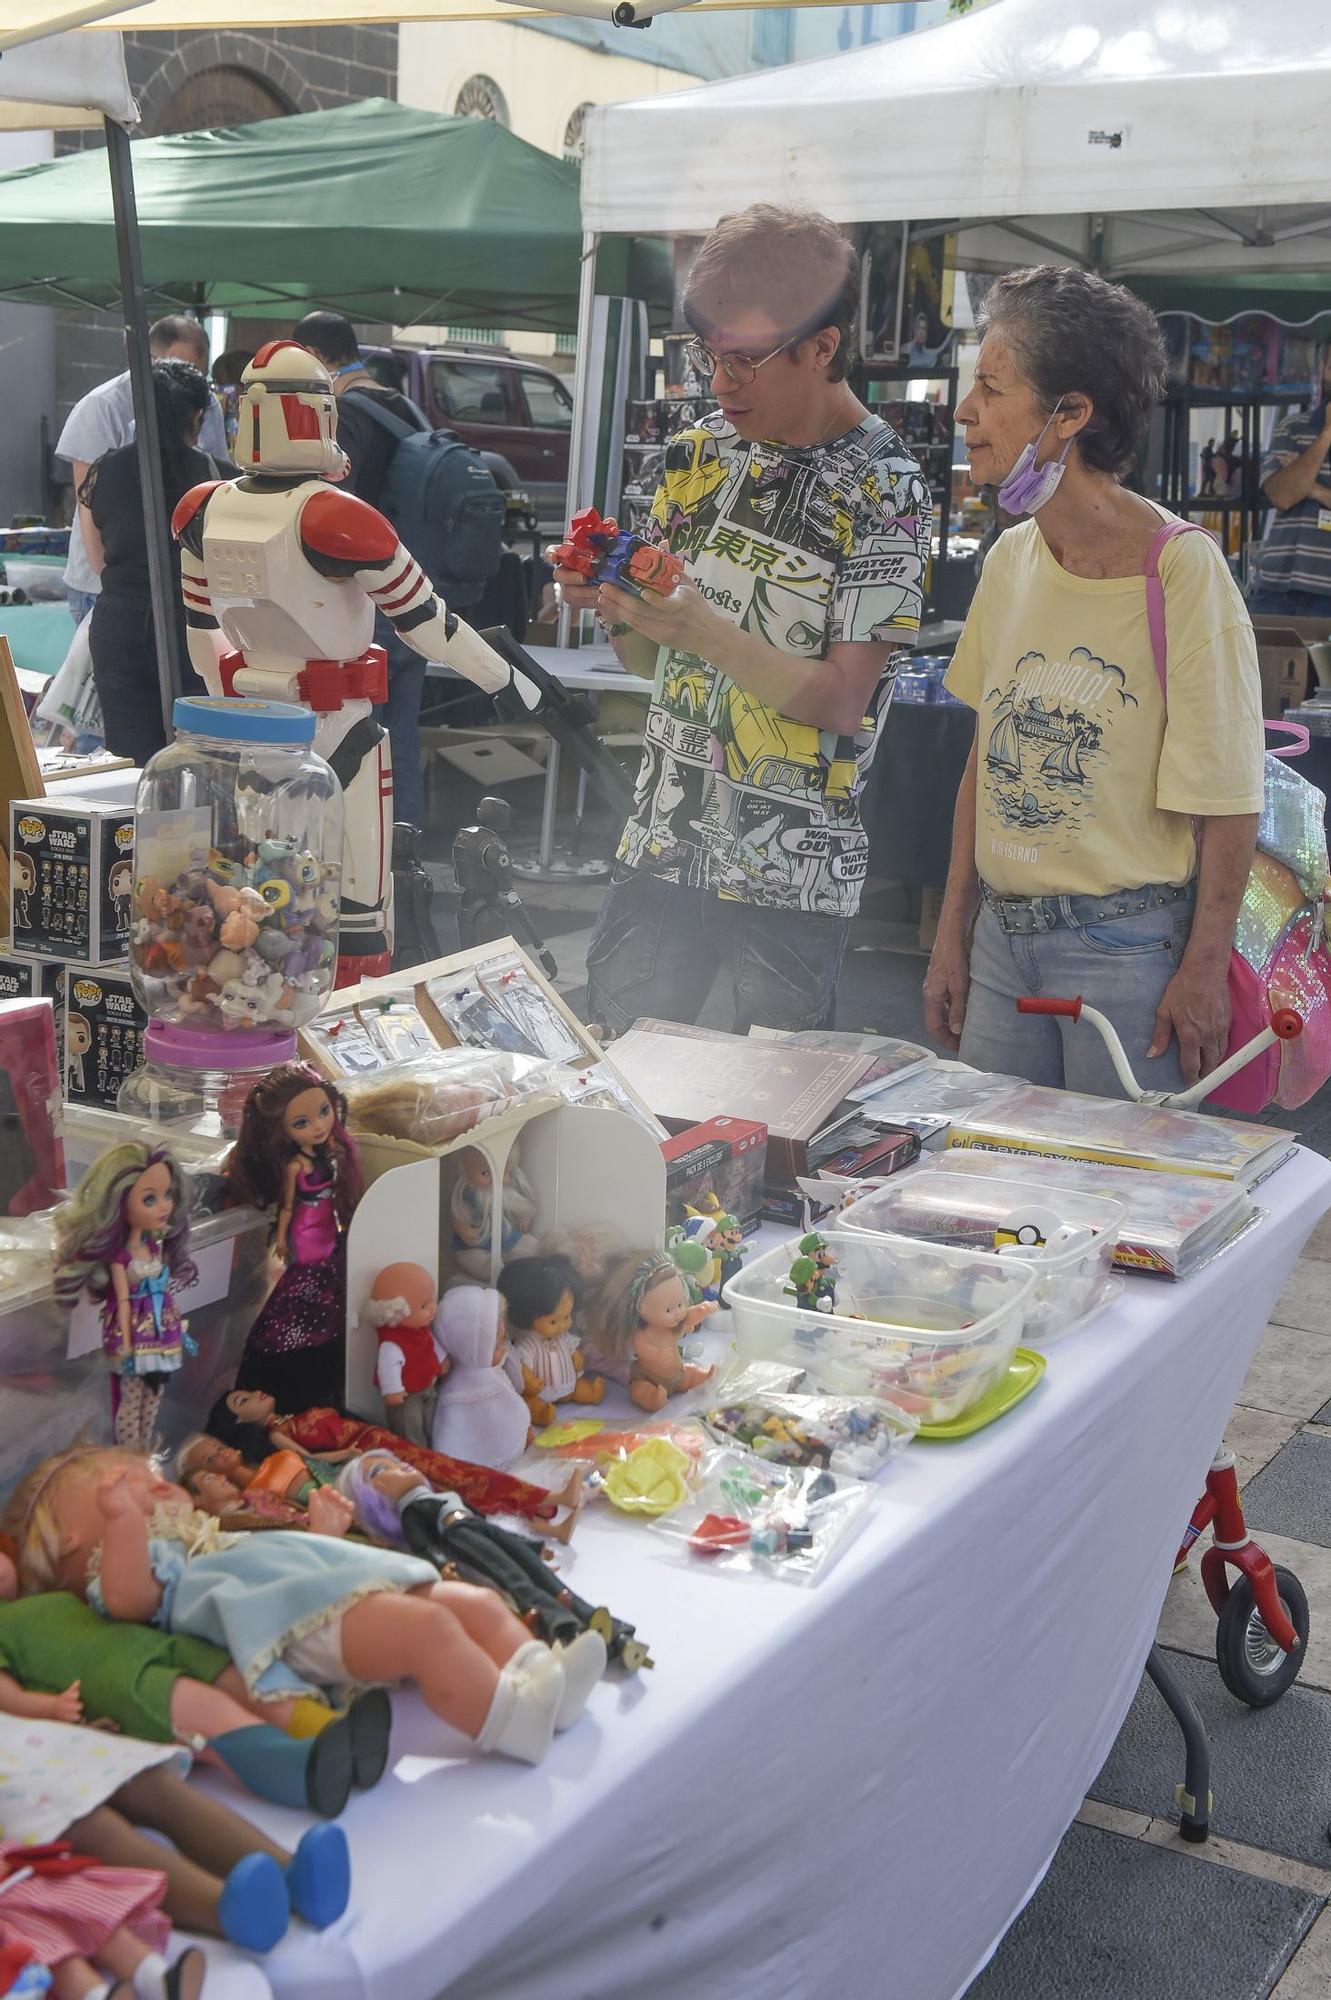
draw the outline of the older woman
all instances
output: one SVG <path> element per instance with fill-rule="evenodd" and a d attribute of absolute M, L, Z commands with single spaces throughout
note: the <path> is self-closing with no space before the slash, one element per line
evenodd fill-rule
<path fill-rule="evenodd" d="M 1168 709 L 1159 687 L 1148 625 L 1144 576 L 1149 549 L 1169 514 L 1122 486 L 1163 384 L 1163 353 L 1152 314 L 1128 292 L 1082 271 L 1045 265 L 997 279 L 987 298 L 975 384 L 958 409 L 975 480 L 995 485 L 1007 511 L 1030 516 L 993 545 L 946 682 L 977 714 L 977 735 L 956 802 L 951 868 L 924 991 L 929 1032 L 972 1064 L 1086 1092 L 1121 1094 L 1098 1037 L 1067 1022 L 1016 1013 L 1019 995 L 1082 995 L 1114 1019 L 1133 1064 L 1148 1056 L 1151 1086 L 1175 1089 L 1214 1068 L 1225 1051 L 1229 1022 L 1226 976 L 1235 918 L 1250 868 L 1263 793 L 1260 688 L 1251 620 L 1218 546 L 1198 532 L 1168 541 L 1158 563 L 1166 600 Z"/>

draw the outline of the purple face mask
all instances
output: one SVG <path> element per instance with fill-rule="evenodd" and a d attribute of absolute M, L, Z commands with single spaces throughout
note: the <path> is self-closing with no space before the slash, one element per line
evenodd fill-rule
<path fill-rule="evenodd" d="M 1061 479 L 1073 439 L 1068 440 L 1058 458 L 1041 465 L 1036 463 L 1039 446 L 1062 406 L 1061 398 L 1036 440 L 1024 447 L 1012 470 L 998 488 L 997 497 L 1000 506 L 1009 513 L 1032 515 L 1050 499 Z"/>

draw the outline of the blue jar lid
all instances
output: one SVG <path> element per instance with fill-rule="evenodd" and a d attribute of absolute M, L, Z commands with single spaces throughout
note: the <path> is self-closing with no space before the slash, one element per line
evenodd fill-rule
<path fill-rule="evenodd" d="M 173 706 L 173 721 L 176 731 L 230 740 L 277 744 L 307 744 L 313 741 L 316 723 L 312 711 L 293 703 L 200 697 L 180 697 Z"/>

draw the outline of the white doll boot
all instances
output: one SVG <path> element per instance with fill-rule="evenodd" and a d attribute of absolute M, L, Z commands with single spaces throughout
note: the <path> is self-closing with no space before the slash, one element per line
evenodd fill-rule
<path fill-rule="evenodd" d="M 555 1718 L 555 1729 L 559 1733 L 571 1726 L 583 1712 L 592 1689 L 605 1671 L 608 1655 L 604 1639 L 598 1632 L 588 1629 L 569 1644 L 556 1647 L 553 1651 L 563 1669 L 564 1689 Z"/>
<path fill-rule="evenodd" d="M 550 1746 L 564 1689 L 563 1667 L 546 1646 L 534 1644 L 522 1647 L 502 1670 L 489 1711 L 475 1744 L 484 1753 L 501 1754 L 533 1764 L 540 1763 Z M 525 1657 L 540 1652 L 541 1660 Z"/>

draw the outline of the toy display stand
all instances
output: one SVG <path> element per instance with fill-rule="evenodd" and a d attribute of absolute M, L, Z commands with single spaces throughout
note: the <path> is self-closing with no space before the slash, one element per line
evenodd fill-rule
<path fill-rule="evenodd" d="M 361 1316 L 375 1276 L 397 1259 L 424 1264 L 441 1290 L 451 1281 L 477 1282 L 458 1268 L 449 1205 L 464 1151 L 479 1150 L 490 1164 L 497 1191 L 516 1148 L 537 1203 L 533 1235 L 595 1224 L 610 1227 L 625 1247 L 660 1244 L 665 1206 L 665 1169 L 658 1144 L 634 1116 L 608 1108 L 569 1104 L 558 1098 L 531 1097 L 435 1150 L 394 1138 L 358 1135 L 357 1142 L 368 1186 L 348 1229 L 346 1402 L 351 1409 L 379 1411 L 382 1403 L 374 1379 L 378 1338 Z M 501 1268 L 502 1203 L 496 1198 L 490 1256 L 492 1279 Z"/>

